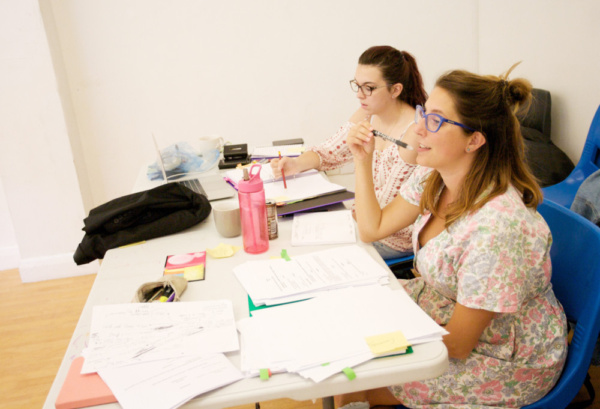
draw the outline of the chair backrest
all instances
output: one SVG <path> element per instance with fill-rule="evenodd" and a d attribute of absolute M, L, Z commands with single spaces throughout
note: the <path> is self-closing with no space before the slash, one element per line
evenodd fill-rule
<path fill-rule="evenodd" d="M 576 323 L 564 370 L 557 384 L 546 396 L 539 401 L 524 408 L 565 408 L 576 395 L 582 386 L 590 364 L 591 358 L 600 330 L 600 256 L 600 228 L 581 216 L 558 204 L 545 200 L 538 208 L 539 213 L 543 216 L 550 228 L 553 238 L 551 251 L 552 267 L 552 283 L 555 294 L 563 306 L 568 319 Z"/>
<path fill-rule="evenodd" d="M 543 89 L 533 88 L 532 91 L 532 102 L 525 113 L 517 113 L 517 116 L 522 127 L 534 129 L 540 132 L 547 142 L 551 142 L 551 95 L 549 91 Z"/>
<path fill-rule="evenodd" d="M 574 171 L 578 169 L 580 170 L 584 176 L 582 181 L 591 174 L 600 169 L 600 105 L 595 114 L 589 129 L 588 134 L 582 153 L 581 157 Z"/>
<path fill-rule="evenodd" d="M 595 114 L 589 129 L 586 141 L 579 161 L 573 170 L 565 180 L 555 185 L 549 186 L 542 189 L 545 197 L 566 207 L 570 208 L 579 187 L 586 178 L 600 168 L 600 105 Z"/>

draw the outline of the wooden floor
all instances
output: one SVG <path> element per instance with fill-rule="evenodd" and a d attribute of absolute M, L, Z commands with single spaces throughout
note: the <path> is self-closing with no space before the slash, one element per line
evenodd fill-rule
<path fill-rule="evenodd" d="M 22 283 L 17 270 L 0 271 L 0 409 L 36 409 L 42 407 L 63 357 L 96 275 L 85 276 L 32 283 Z M 302 402 L 285 399 L 260 403 L 262 409 L 314 409 L 321 408 L 321 400 Z M 592 382 L 600 394 L 600 367 L 591 367 Z M 236 409 L 254 409 L 254 404 L 234 407 Z M 589 408 L 600 409 L 600 397 Z M 587 397 L 584 391 L 576 399 Z"/>

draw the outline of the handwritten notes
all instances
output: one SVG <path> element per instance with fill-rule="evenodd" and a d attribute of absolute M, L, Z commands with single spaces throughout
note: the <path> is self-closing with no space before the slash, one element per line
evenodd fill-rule
<path fill-rule="evenodd" d="M 126 365 L 152 360 L 194 356 L 238 350 L 239 346 L 232 305 L 230 300 L 219 300 L 178 303 L 138 303 L 96 306 L 93 311 L 89 347 L 84 351 L 85 361 L 81 373 L 96 372 L 101 369 Z"/>
<path fill-rule="evenodd" d="M 294 215 L 291 242 L 292 246 L 316 245 L 327 244 L 337 244 L 356 243 L 356 238 L 355 223 L 350 210 L 342 210 L 340 211 L 329 211 L 298 214 Z"/>

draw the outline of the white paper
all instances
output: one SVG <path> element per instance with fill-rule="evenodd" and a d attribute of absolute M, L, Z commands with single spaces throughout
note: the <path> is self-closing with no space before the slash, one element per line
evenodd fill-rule
<path fill-rule="evenodd" d="M 99 374 L 118 400 L 123 409 L 169 409 L 178 407 L 198 395 L 242 379 L 244 375 L 222 354 L 213 354 L 204 357 L 184 358 L 148 362 L 117 368 L 109 368 L 101 370 Z"/>
<path fill-rule="evenodd" d="M 282 301 L 283 297 L 297 296 L 305 298 L 312 297 L 314 292 L 344 287 L 388 282 L 389 272 L 369 255 L 364 248 L 354 245 L 349 245 L 294 257 L 289 261 L 282 259 L 248 261 L 234 268 L 234 273 L 253 301 L 255 305 L 275 304 Z"/>
<path fill-rule="evenodd" d="M 402 289 L 392 291 L 389 287 L 370 286 L 341 290 L 306 301 L 253 311 L 253 317 L 238 321 L 238 328 L 242 337 L 242 372 L 252 376 L 262 368 L 274 368 L 279 371 L 296 372 L 318 382 L 338 372 L 345 367 L 356 365 L 374 357 L 366 341 L 366 337 L 401 331 L 411 345 L 428 340 L 439 340 L 447 332 L 433 321 Z"/>
<path fill-rule="evenodd" d="M 93 311 L 90 333 L 90 344 L 83 354 L 86 358 L 81 373 L 96 372 L 100 369 L 159 359 L 194 356 L 239 350 L 239 345 L 231 300 L 208 301 L 163 303 L 136 303 L 96 306 Z"/>
<path fill-rule="evenodd" d="M 264 184 L 265 194 L 266 199 L 274 201 L 278 203 L 289 203 L 294 202 L 338 192 L 346 191 L 346 187 L 330 182 L 320 173 L 312 173 L 310 174 L 299 174 L 286 177 L 286 188 L 282 180 Z"/>
<path fill-rule="evenodd" d="M 293 219 L 291 243 L 292 246 L 316 245 L 329 244 L 347 244 L 356 242 L 356 236 L 355 223 L 350 210 L 303 213 L 295 214 Z"/>

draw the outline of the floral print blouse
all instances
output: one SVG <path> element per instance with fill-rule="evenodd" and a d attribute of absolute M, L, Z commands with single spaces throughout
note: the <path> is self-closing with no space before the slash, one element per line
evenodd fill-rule
<path fill-rule="evenodd" d="M 491 200 L 476 212 L 463 217 L 419 248 L 418 236 L 431 214 L 427 212 L 419 217 L 414 225 L 413 242 L 415 253 L 415 267 L 422 277 L 402 281 L 403 286 L 418 304 L 440 325 L 448 324 L 456 302 L 467 307 L 492 311 L 496 314 L 467 359 L 450 359 L 449 371 L 437 378 L 393 386 L 389 389 L 403 404 L 411 408 L 517 408 L 540 399 L 550 390 L 559 377 L 567 354 L 567 329 L 564 311 L 552 291 L 550 249 L 552 241 L 550 230 L 540 214 L 525 206 L 518 191 L 512 187 L 503 194 Z M 428 173 L 428 169 L 419 167 L 401 190 L 402 197 L 417 206 L 423 190 L 421 182 Z"/>
<path fill-rule="evenodd" d="M 373 160 L 373 173 L 375 192 L 379 205 L 383 208 L 397 196 L 403 183 L 408 180 L 416 166 L 405 162 L 399 154 L 397 146 L 391 145 L 383 150 L 375 150 Z M 306 149 L 317 153 L 320 159 L 320 165 L 319 170 L 324 171 L 336 169 L 353 160 L 352 154 L 346 143 L 346 138 L 350 129 L 355 124 L 348 122 L 339 129 L 337 133 L 319 145 Z M 406 252 L 412 252 L 412 226 L 409 226 L 379 241 L 395 250 Z"/>

